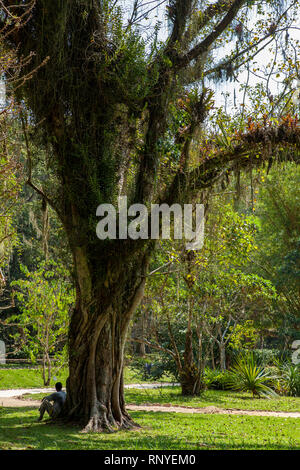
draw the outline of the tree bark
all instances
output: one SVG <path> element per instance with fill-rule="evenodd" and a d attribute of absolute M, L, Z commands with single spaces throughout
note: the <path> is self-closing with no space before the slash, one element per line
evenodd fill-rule
<path fill-rule="evenodd" d="M 220 359 L 220 367 L 222 371 L 225 371 L 226 369 L 226 357 L 225 344 L 221 342 L 219 343 Z"/>
<path fill-rule="evenodd" d="M 51 360 L 48 352 L 46 350 L 43 355 L 42 364 L 42 374 L 44 386 L 48 386 L 50 385 L 51 375 Z"/>
<path fill-rule="evenodd" d="M 46 361 L 45 354 L 43 356 L 42 367 L 42 371 L 43 383 L 45 387 L 47 385 L 46 376 Z"/>
<path fill-rule="evenodd" d="M 124 404 L 122 380 L 123 366 L 123 354 L 128 322 L 123 322 L 120 318 L 120 313 L 116 314 L 109 306 L 105 311 L 93 312 L 82 326 L 82 331 L 78 331 L 78 326 L 76 318 L 82 312 L 74 311 L 69 338 L 70 355 L 69 368 L 69 376 L 67 384 L 68 399 L 67 404 L 68 417 L 84 423 L 86 430 L 93 431 L 111 430 L 115 427 L 128 427 L 131 420 L 125 410 Z"/>
<path fill-rule="evenodd" d="M 211 342 L 210 347 L 211 356 L 212 368 L 214 371 L 216 368 L 215 362 L 214 349 L 214 344 L 215 343 Z"/>
<path fill-rule="evenodd" d="M 77 289 L 76 304 L 71 319 L 69 333 L 69 376 L 67 382 L 67 399 L 64 413 L 68 420 L 82 424 L 85 431 L 112 431 L 116 429 L 128 429 L 135 425 L 125 409 L 123 378 L 124 350 L 129 322 L 143 295 L 145 282 L 145 274 L 148 264 L 148 257 L 140 257 L 139 262 L 133 263 L 131 271 L 126 264 L 115 276 L 115 280 L 107 288 L 107 282 L 93 285 L 90 267 L 81 250 L 75 250 L 75 264 L 77 279 Z"/>
<path fill-rule="evenodd" d="M 180 369 L 180 380 L 182 392 L 182 395 L 186 396 L 190 396 L 199 395 L 203 391 L 202 374 L 202 370 L 196 366 L 194 357 L 193 348 L 192 316 L 193 308 L 193 302 L 190 297 L 188 300 L 188 322 L 185 340 L 185 345 L 183 366 Z"/>
<path fill-rule="evenodd" d="M 46 353 L 47 367 L 47 383 L 46 381 L 45 385 L 48 386 L 50 385 L 51 377 L 51 360 L 48 352 Z"/>

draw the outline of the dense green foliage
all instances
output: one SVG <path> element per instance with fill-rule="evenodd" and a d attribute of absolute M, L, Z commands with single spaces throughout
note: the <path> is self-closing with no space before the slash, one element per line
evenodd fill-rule
<path fill-rule="evenodd" d="M 271 396 L 275 394 L 271 386 L 275 377 L 271 376 L 269 372 L 259 365 L 253 354 L 252 354 L 238 358 L 231 368 L 227 383 L 230 388 L 241 391 L 251 391 L 254 396 Z"/>
<path fill-rule="evenodd" d="M 37 358 L 42 357 L 42 369 L 44 384 L 49 385 L 51 377 L 51 355 L 65 348 L 69 322 L 70 310 L 74 302 L 74 291 L 70 282 L 69 273 L 63 266 L 56 263 L 47 261 L 39 264 L 34 272 L 29 272 L 25 266 L 20 266 L 25 278 L 13 282 L 14 294 L 17 300 L 21 313 L 14 315 L 7 319 L 7 323 L 16 322 L 20 332 L 14 334 L 15 346 L 23 349 L 34 363 Z"/>

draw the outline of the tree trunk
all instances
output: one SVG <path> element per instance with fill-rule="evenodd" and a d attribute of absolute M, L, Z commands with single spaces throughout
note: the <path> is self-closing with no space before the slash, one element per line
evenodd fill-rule
<path fill-rule="evenodd" d="M 51 375 L 51 360 L 47 351 L 45 351 L 43 355 L 42 366 L 42 374 L 44 386 L 48 386 L 50 385 Z"/>
<path fill-rule="evenodd" d="M 221 342 L 219 345 L 220 357 L 220 367 L 222 371 L 225 371 L 226 369 L 226 357 L 225 344 Z"/>
<path fill-rule="evenodd" d="M 45 385 L 48 386 L 50 385 L 51 377 L 51 360 L 48 352 L 46 353 L 47 367 L 47 380 Z"/>
<path fill-rule="evenodd" d="M 145 332 L 146 330 L 145 325 L 146 323 L 145 318 L 146 312 L 142 310 L 142 311 L 139 316 L 132 329 L 131 334 L 132 338 L 145 338 Z M 142 343 L 138 343 L 133 340 L 132 343 L 133 352 L 139 356 L 144 357 L 145 357 L 146 353 L 146 350 L 145 343 L 141 342 Z"/>
<path fill-rule="evenodd" d="M 76 317 L 82 312 L 74 311 L 69 338 L 70 355 L 69 368 L 69 376 L 67 384 L 68 401 L 67 402 L 68 416 L 81 422 L 86 426 L 86 430 L 97 431 L 110 430 L 114 427 L 128 427 L 131 421 L 125 410 L 124 402 L 122 377 L 123 369 L 123 354 L 128 322 L 123 322 L 121 317 L 109 308 L 104 312 L 94 313 L 86 320 L 85 325 L 77 322 Z"/>
<path fill-rule="evenodd" d="M 141 337 L 144 338 L 145 336 L 145 318 L 146 312 L 142 312 L 140 320 L 141 324 Z M 139 346 L 139 352 L 140 356 L 145 357 L 146 353 L 145 343 L 140 343 Z"/>
<path fill-rule="evenodd" d="M 214 349 L 214 344 L 212 341 L 210 344 L 211 361 L 212 365 L 212 369 L 215 370 L 216 368 L 215 362 Z"/>
<path fill-rule="evenodd" d="M 190 396 L 197 395 L 202 391 L 202 381 L 195 363 L 193 351 L 193 335 L 191 326 L 192 320 L 192 306 L 191 299 L 189 299 L 188 304 L 188 322 L 185 340 L 184 363 L 182 368 L 180 372 L 180 380 L 182 392 L 182 395 L 186 396 Z"/>
<path fill-rule="evenodd" d="M 117 428 L 129 428 L 135 426 L 125 408 L 123 385 L 123 361 L 124 349 L 129 322 L 143 295 L 145 280 L 145 271 L 148 265 L 144 258 L 133 266 L 131 271 L 126 265 L 111 277 L 115 279 L 109 286 L 106 282 L 92 286 L 90 271 L 88 264 L 80 249 L 75 254 L 75 266 L 77 277 L 77 288 L 76 305 L 71 318 L 69 333 L 69 377 L 67 381 L 67 399 L 65 409 L 66 417 L 73 422 L 77 422 L 83 425 L 86 431 L 111 431 Z"/>
<path fill-rule="evenodd" d="M 43 355 L 42 367 L 42 371 L 43 383 L 45 387 L 47 385 L 46 376 L 46 358 L 44 353 Z"/>
<path fill-rule="evenodd" d="M 195 384 L 197 376 L 197 371 L 194 362 L 192 346 L 192 332 L 188 331 L 186 334 L 186 339 L 184 355 L 184 364 L 182 369 L 180 373 L 180 380 L 182 392 L 182 395 L 187 396 L 195 395 Z"/>

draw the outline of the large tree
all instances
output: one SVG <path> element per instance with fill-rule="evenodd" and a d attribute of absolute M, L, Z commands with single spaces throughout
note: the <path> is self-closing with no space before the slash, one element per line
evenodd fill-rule
<path fill-rule="evenodd" d="M 24 126 L 27 137 L 37 137 L 49 151 L 49 168 L 57 175 L 57 184 L 52 187 L 33 182 L 31 173 L 32 161 L 28 144 L 28 181 L 58 213 L 67 234 L 74 261 L 77 297 L 69 332 L 70 372 L 67 384 L 67 413 L 70 419 L 83 422 L 88 430 L 110 429 L 115 426 L 126 428 L 133 424 L 125 408 L 123 393 L 123 352 L 128 324 L 142 297 L 149 261 L 155 248 L 155 240 L 98 240 L 95 231 L 97 206 L 102 203 L 116 203 L 118 195 L 127 195 L 129 204 L 137 202 L 148 206 L 152 203 L 190 202 L 204 189 L 236 167 L 238 161 L 239 168 L 267 160 L 276 146 L 299 144 L 299 133 L 294 121 L 284 121 L 275 126 L 268 120 L 259 125 L 252 124 L 245 133 L 236 134 L 230 145 L 220 146 L 215 139 L 199 145 L 197 162 L 190 163 L 191 144 L 212 105 L 211 94 L 203 84 L 206 77 L 220 78 L 234 75 L 241 66 L 257 54 L 261 46 L 287 29 L 291 22 L 290 14 L 297 2 L 289 1 L 286 13 L 278 1 L 272 19 L 261 20 L 258 25 L 259 32 L 242 30 L 247 17 L 261 2 L 240 0 L 218 0 L 214 1 L 176 0 L 165 2 L 171 27 L 163 42 L 157 41 L 157 27 L 150 31 L 146 19 L 155 3 L 134 1 L 130 18 L 126 20 L 118 1 L 102 0 L 39 0 L 33 1 L 3 0 L 1 13 L 2 31 L 8 45 L 16 50 L 19 58 L 35 53 L 26 76 L 18 85 L 17 94 L 30 112 L 30 118 Z M 230 34 L 236 34 L 237 39 L 225 58 L 219 59 L 222 43 L 230 44 Z M 165 143 L 169 141 L 177 148 L 166 163 Z M 22 15 L 23 26 L 10 31 Z M 175 119 L 177 103 L 181 111 L 181 119 Z M 191 92 L 191 85 L 196 83 L 198 92 Z M 30 72 L 33 67 L 39 67 L 33 76 Z"/>

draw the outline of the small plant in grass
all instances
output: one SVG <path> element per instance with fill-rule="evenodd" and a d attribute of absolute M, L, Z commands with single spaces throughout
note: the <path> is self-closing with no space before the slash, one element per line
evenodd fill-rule
<path fill-rule="evenodd" d="M 206 386 L 207 389 L 220 390 L 226 390 L 228 387 L 228 383 L 227 383 L 230 376 L 230 372 L 228 371 L 223 371 L 215 369 L 215 370 L 208 368 L 206 368 L 204 374 L 204 379 Z"/>
<path fill-rule="evenodd" d="M 252 392 L 254 398 L 263 396 L 266 397 L 276 396 L 275 392 L 271 387 L 275 377 L 270 374 L 270 372 L 261 367 L 253 354 L 250 354 L 245 356 L 240 356 L 236 361 L 230 371 L 227 383 L 228 388 L 239 391 L 247 391 Z"/>
<path fill-rule="evenodd" d="M 299 365 L 289 364 L 291 363 L 285 363 L 279 367 L 279 375 L 280 393 L 290 396 L 299 397 L 300 395 L 300 369 Z"/>

